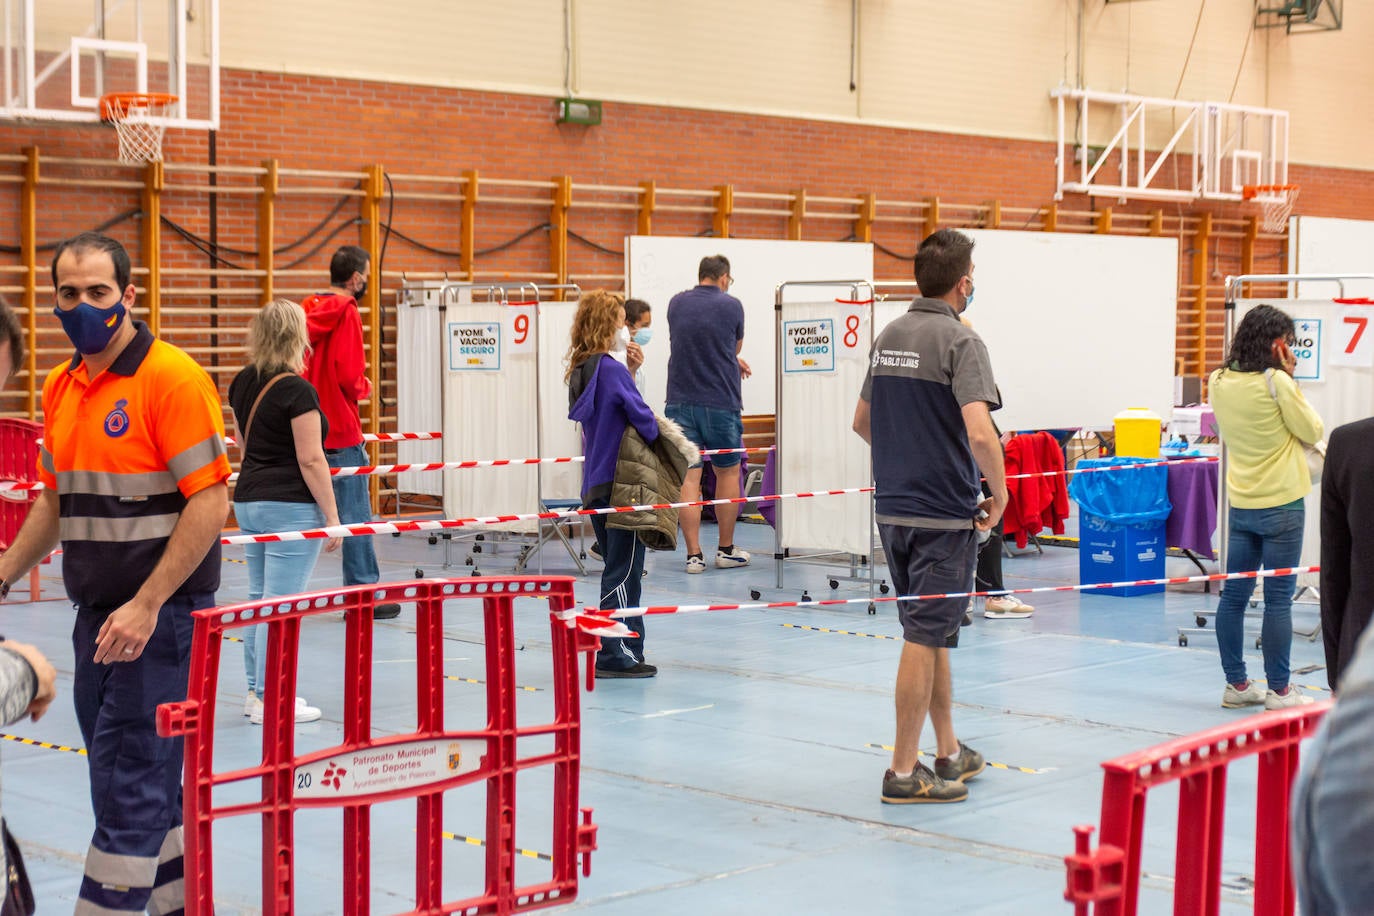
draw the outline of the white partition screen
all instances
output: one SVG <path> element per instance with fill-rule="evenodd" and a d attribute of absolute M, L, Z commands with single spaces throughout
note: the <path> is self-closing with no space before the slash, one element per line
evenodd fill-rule
<path fill-rule="evenodd" d="M 405 431 L 443 431 L 442 443 L 401 443 L 412 448 L 404 461 L 439 461 L 579 457 L 583 453 L 577 426 L 567 419 L 567 396 L 563 363 L 577 301 L 541 301 L 533 284 L 491 286 L 443 282 L 406 285 L 398 313 L 398 417 Z M 581 486 L 581 462 L 407 473 L 400 478 L 402 491 L 442 495 L 445 515 L 451 518 L 539 512 L 540 498 L 577 498 Z M 535 521 L 498 526 L 503 530 L 533 531 Z M 416 455 L 417 446 L 428 446 L 423 457 Z"/>
<path fill-rule="evenodd" d="M 870 486 L 871 464 L 868 445 L 842 419 L 851 417 L 865 375 L 872 342 L 872 300 L 834 299 L 845 290 L 807 285 L 796 290 L 805 301 L 787 302 L 785 286 L 777 320 L 779 367 L 777 482 L 780 493 Z M 778 506 L 778 542 L 781 547 L 868 556 L 872 548 L 871 495 L 858 494 L 786 501 Z M 818 298 L 826 292 L 833 294 L 829 299 Z"/>

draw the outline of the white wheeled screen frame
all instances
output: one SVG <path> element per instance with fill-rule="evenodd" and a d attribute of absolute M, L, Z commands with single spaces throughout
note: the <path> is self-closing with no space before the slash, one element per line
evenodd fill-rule
<path fill-rule="evenodd" d="M 795 281 L 779 283 L 775 295 L 775 368 L 776 376 L 774 480 L 777 493 L 872 486 L 871 459 L 867 445 L 849 429 L 848 418 L 861 388 L 874 338 L 874 296 L 871 281 L 863 280 Z M 872 493 L 799 500 L 778 500 L 774 509 L 776 588 L 785 588 L 785 560 L 806 559 L 799 551 L 810 551 L 813 557 L 845 554 L 868 561 L 870 592 L 872 587 Z M 794 320 L 809 324 L 829 322 L 830 369 L 788 369 L 786 329 Z M 817 400 L 824 388 L 839 385 L 839 415 L 830 415 Z M 846 348 L 847 316 L 857 316 L 853 345 Z M 841 301 L 836 293 L 848 295 Z"/>

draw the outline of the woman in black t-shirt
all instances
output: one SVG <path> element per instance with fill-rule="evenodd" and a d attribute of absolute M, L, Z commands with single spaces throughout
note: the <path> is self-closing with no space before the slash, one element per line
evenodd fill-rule
<path fill-rule="evenodd" d="M 248 342 L 251 363 L 230 383 L 229 394 L 242 461 L 234 496 L 235 517 L 245 534 L 276 533 L 340 525 L 323 444 L 328 427 L 315 388 L 301 376 L 308 340 L 304 311 L 293 301 L 278 299 L 263 308 L 250 324 Z M 305 592 L 322 544 L 318 538 L 246 545 L 250 600 Z M 245 640 L 245 667 L 249 688 L 244 712 L 254 724 L 262 724 L 267 652 L 267 624 L 261 624 L 249 630 Z M 294 719 L 299 723 L 319 719 L 322 712 L 297 696 Z M 342 538 L 327 539 L 326 551 L 337 551 Z"/>

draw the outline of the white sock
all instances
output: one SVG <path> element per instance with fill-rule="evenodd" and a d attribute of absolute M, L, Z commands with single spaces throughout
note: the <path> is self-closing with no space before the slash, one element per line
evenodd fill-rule
<path fill-rule="evenodd" d="M 899 773 L 894 770 L 894 776 L 901 779 L 910 778 L 913 774 L 914 770 L 903 773 Z"/>

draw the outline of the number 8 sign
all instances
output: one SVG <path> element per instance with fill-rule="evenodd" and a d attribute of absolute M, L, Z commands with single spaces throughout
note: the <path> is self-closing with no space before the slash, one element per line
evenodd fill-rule
<path fill-rule="evenodd" d="M 1374 367 L 1374 331 L 1367 327 L 1374 316 L 1374 306 L 1362 304 L 1346 304 L 1338 312 L 1333 343 L 1328 362 L 1333 365 L 1355 367 Z"/>

